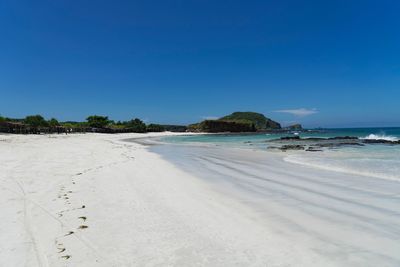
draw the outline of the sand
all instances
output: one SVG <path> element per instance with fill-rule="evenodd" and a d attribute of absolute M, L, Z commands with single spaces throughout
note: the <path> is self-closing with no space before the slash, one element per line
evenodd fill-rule
<path fill-rule="evenodd" d="M 267 228 L 270 234 L 308 250 L 316 252 L 329 263 L 338 266 L 400 266 L 400 183 L 396 180 L 373 176 L 357 175 L 348 172 L 327 170 L 318 167 L 288 163 L 284 160 L 295 153 L 299 157 L 310 152 L 271 152 L 246 149 L 232 149 L 224 147 L 180 146 L 159 146 L 151 148 L 182 169 L 215 185 L 214 189 L 245 204 L 247 208 L 257 212 L 257 224 Z M 322 151 L 318 156 L 325 157 Z"/>
<path fill-rule="evenodd" d="M 139 143 L 125 142 L 120 139 L 144 136 L 139 134 L 110 135 L 92 134 L 24 136 L 0 135 L 0 205 L 1 211 L 0 230 L 0 266 L 212 266 L 343 266 L 343 260 L 337 262 L 334 255 L 326 255 L 299 239 L 293 238 L 267 223 L 265 216 L 236 196 L 220 190 L 221 184 L 200 177 L 190 170 L 178 167 Z M 359 262 L 349 261 L 347 266 L 361 266 Z M 388 261 L 383 266 L 389 266 L 393 262 Z"/>

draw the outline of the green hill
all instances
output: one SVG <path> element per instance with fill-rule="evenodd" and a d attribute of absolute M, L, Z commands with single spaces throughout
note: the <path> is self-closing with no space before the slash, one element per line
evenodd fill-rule
<path fill-rule="evenodd" d="M 252 124 L 255 126 L 256 130 L 277 129 L 281 129 L 281 125 L 279 123 L 272 120 L 266 117 L 262 114 L 253 112 L 235 112 L 218 120 L 222 121 L 226 121 L 243 123 L 247 123 Z"/>
<path fill-rule="evenodd" d="M 281 125 L 278 123 L 266 117 L 262 114 L 253 112 L 234 112 L 234 113 L 216 120 L 206 120 L 202 122 L 196 124 L 188 125 L 188 131 L 205 132 L 253 132 L 266 130 L 270 130 L 281 129 Z"/>

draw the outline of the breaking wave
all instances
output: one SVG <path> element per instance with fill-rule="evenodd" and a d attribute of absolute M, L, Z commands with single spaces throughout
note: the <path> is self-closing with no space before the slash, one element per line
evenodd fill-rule
<path fill-rule="evenodd" d="M 389 136 L 382 134 L 381 135 L 377 134 L 369 134 L 369 135 L 361 139 L 372 140 L 384 140 L 391 141 L 395 142 L 393 141 L 397 141 L 400 139 L 398 138 L 393 136 Z"/>

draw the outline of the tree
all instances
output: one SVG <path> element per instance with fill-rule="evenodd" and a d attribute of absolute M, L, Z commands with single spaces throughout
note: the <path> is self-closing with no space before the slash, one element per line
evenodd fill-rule
<path fill-rule="evenodd" d="M 107 116 L 103 116 L 93 115 L 94 116 L 90 116 L 86 119 L 88 123 L 88 124 L 90 127 L 99 128 L 103 128 L 108 125 L 110 121 L 109 121 Z"/>
<path fill-rule="evenodd" d="M 0 122 L 5 122 L 6 120 L 4 117 L 0 116 Z"/>
<path fill-rule="evenodd" d="M 146 130 L 146 125 L 140 119 L 136 118 L 127 122 L 126 127 L 134 132 L 143 133 L 145 133 L 147 129 Z"/>
<path fill-rule="evenodd" d="M 150 124 L 148 125 L 147 126 L 147 131 L 150 132 L 161 132 L 165 131 L 165 130 L 164 126 L 157 124 Z"/>
<path fill-rule="evenodd" d="M 27 116 L 24 120 L 25 123 L 33 127 L 48 127 L 49 125 L 47 121 L 40 115 L 30 115 L 32 116 Z"/>
<path fill-rule="evenodd" d="M 51 118 L 48 122 L 49 126 L 52 127 L 60 126 L 60 124 L 57 119 L 53 118 Z"/>

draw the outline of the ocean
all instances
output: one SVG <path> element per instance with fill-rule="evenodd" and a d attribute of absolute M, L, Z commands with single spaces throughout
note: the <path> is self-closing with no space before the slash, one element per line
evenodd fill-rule
<path fill-rule="evenodd" d="M 274 150 L 277 144 L 282 145 L 280 139 L 283 137 L 298 137 L 307 141 L 307 138 L 322 138 L 326 139 L 340 137 L 357 137 L 359 141 L 370 140 L 379 140 L 396 141 L 400 140 L 400 128 L 343 128 L 341 129 L 322 129 L 300 132 L 283 133 L 229 134 L 213 134 L 163 137 L 160 141 L 170 144 L 183 144 L 191 146 L 204 146 L 247 149 L 261 151 L 265 151 L 284 154 L 284 160 L 291 163 L 317 168 L 334 171 L 373 177 L 400 181 L 400 144 L 379 143 L 356 145 L 347 144 L 342 146 L 330 146 L 324 147 L 312 152 L 301 150 L 289 151 Z M 293 141 L 289 140 L 284 144 L 298 144 L 298 140 Z M 312 145 L 319 142 L 315 141 Z"/>

